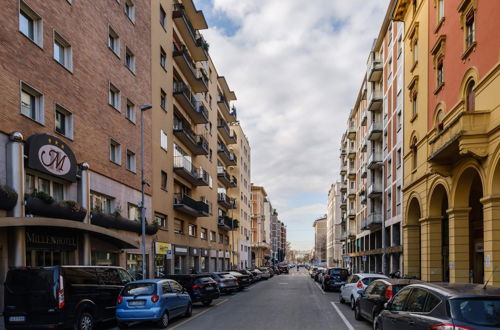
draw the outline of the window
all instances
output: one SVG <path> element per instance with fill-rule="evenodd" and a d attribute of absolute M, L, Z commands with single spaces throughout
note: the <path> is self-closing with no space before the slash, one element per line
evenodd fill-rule
<path fill-rule="evenodd" d="M 71 71 L 72 69 L 72 49 L 70 44 L 65 40 L 57 33 L 54 33 L 54 59 L 63 66 L 67 69 Z"/>
<path fill-rule="evenodd" d="M 161 172 L 161 189 L 166 190 L 168 190 L 167 186 L 168 182 L 168 177 L 166 172 L 162 171 Z"/>
<path fill-rule="evenodd" d="M 401 214 L 401 186 L 399 186 L 397 187 L 396 202 L 396 213 L 397 215 Z"/>
<path fill-rule="evenodd" d="M 129 120 L 134 123 L 136 122 L 136 111 L 134 103 L 133 103 L 129 100 L 127 100 L 126 111 L 126 118 Z"/>
<path fill-rule="evenodd" d="M 136 157 L 135 153 L 129 150 L 127 150 L 126 159 L 126 168 L 131 171 L 135 173 L 136 171 Z"/>
<path fill-rule="evenodd" d="M 117 110 L 120 111 L 120 91 L 114 85 L 110 83 L 109 86 L 109 101 L 108 99 L 109 104 Z"/>
<path fill-rule="evenodd" d="M 58 105 L 56 105 L 55 116 L 55 131 L 60 134 L 65 136 L 71 139 L 73 138 L 73 118 L 71 113 L 65 109 Z"/>
<path fill-rule="evenodd" d="M 155 223 L 162 228 L 167 228 L 168 223 L 167 222 L 167 216 L 159 213 L 155 213 L 154 220 Z"/>
<path fill-rule="evenodd" d="M 467 85 L 466 90 L 466 110 L 469 111 L 474 111 L 475 109 L 475 93 L 474 91 L 475 83 L 472 79 Z"/>
<path fill-rule="evenodd" d="M 165 30 L 166 26 L 166 13 L 162 6 L 160 4 L 160 16 L 159 18 L 160 24 Z"/>
<path fill-rule="evenodd" d="M 210 241 L 211 241 L 215 242 L 216 238 L 216 233 L 214 231 L 210 231 Z"/>
<path fill-rule="evenodd" d="M 414 119 L 417 115 L 418 111 L 418 102 L 417 97 L 418 99 L 418 93 L 415 91 L 414 90 L 411 96 L 412 96 L 412 116 Z"/>
<path fill-rule="evenodd" d="M 135 73 L 135 56 L 129 48 L 128 47 L 126 48 L 125 63 L 128 69 L 134 73 Z"/>
<path fill-rule="evenodd" d="M 166 71 L 166 53 L 162 47 L 160 47 L 160 63 L 161 67 L 165 69 Z"/>
<path fill-rule="evenodd" d="M 220 233 L 218 235 L 218 242 L 222 244 L 224 243 L 224 235 Z"/>
<path fill-rule="evenodd" d="M 196 237 L 197 233 L 196 227 L 197 227 L 196 225 L 192 224 L 188 224 L 188 234 L 189 236 Z"/>
<path fill-rule="evenodd" d="M 108 41 L 108 47 L 118 56 L 120 56 L 120 42 L 118 34 L 110 27 L 109 26 Z"/>
<path fill-rule="evenodd" d="M 397 150 L 396 159 L 396 166 L 398 169 L 401 165 L 401 149 L 399 149 Z"/>
<path fill-rule="evenodd" d="M 166 103 L 166 94 L 162 88 L 161 92 L 160 103 L 161 108 L 166 111 L 167 110 Z"/>
<path fill-rule="evenodd" d="M 401 109 L 399 112 L 398 110 L 397 117 L 397 130 L 399 131 L 401 129 L 402 125 L 402 117 L 401 119 L 402 114 Z"/>
<path fill-rule="evenodd" d="M 65 188 L 63 183 L 54 181 L 41 177 L 36 176 L 32 174 L 27 173 L 25 176 L 25 191 L 28 195 L 36 191 L 44 192 L 50 195 L 56 201 L 60 201 L 64 200 L 64 194 Z"/>
<path fill-rule="evenodd" d="M 178 234 L 184 234 L 183 230 L 184 228 L 184 221 L 177 219 L 175 219 L 174 222 L 174 232 Z"/>
<path fill-rule="evenodd" d="M 97 212 L 101 212 L 105 214 L 111 214 L 112 212 L 112 205 L 113 199 L 110 197 L 91 191 L 90 196 L 91 210 Z"/>
<path fill-rule="evenodd" d="M 130 20 L 135 23 L 135 7 L 134 3 L 130 0 L 127 0 L 125 3 L 125 13 Z"/>
<path fill-rule="evenodd" d="M 415 170 L 417 167 L 417 138 L 415 137 L 413 137 L 412 142 L 410 148 L 412 156 L 412 170 Z"/>
<path fill-rule="evenodd" d="M 19 22 L 19 31 L 34 42 L 36 44 L 41 47 L 43 46 L 43 28 L 42 21 L 41 17 L 28 7 L 25 3 L 21 1 L 20 3 Z"/>
<path fill-rule="evenodd" d="M 140 221 L 141 217 L 139 207 L 136 205 L 129 203 L 128 204 L 128 218 L 129 220 Z"/>
<path fill-rule="evenodd" d="M 438 131 L 442 131 L 444 129 L 443 118 L 443 112 L 444 111 L 440 110 L 437 112 L 436 119 L 436 124 Z"/>
<path fill-rule="evenodd" d="M 413 48 L 412 46 L 413 56 L 413 64 L 415 65 L 418 61 L 418 39 L 415 39 L 413 42 Z"/>
<path fill-rule="evenodd" d="M 403 311 L 404 307 L 405 307 L 406 299 L 411 290 L 412 289 L 402 289 L 396 296 L 393 300 L 392 305 L 391 303 L 390 310 L 393 311 Z"/>
<path fill-rule="evenodd" d="M 467 49 L 471 47 L 475 44 L 475 23 L 474 10 L 472 7 L 467 13 L 465 19 L 465 23 L 466 43 L 466 47 Z"/>
<path fill-rule="evenodd" d="M 115 141 L 113 140 L 111 140 L 110 145 L 110 161 L 111 161 L 119 165 L 121 165 L 121 145 Z"/>
<path fill-rule="evenodd" d="M 200 237 L 201 239 L 206 240 L 207 240 L 207 236 L 208 232 L 206 228 L 201 228 Z"/>
<path fill-rule="evenodd" d="M 426 290 L 415 288 L 412 292 L 408 299 L 407 304 L 407 310 L 410 312 L 423 312 L 425 304 L 428 294 Z"/>
<path fill-rule="evenodd" d="M 21 107 L 21 114 L 22 114 L 34 120 L 43 124 L 44 120 L 43 101 L 43 95 L 39 92 L 22 82 L 21 87 L 21 101 L 20 99 Z"/>
<path fill-rule="evenodd" d="M 166 152 L 168 149 L 168 138 L 166 133 L 162 130 L 160 132 L 161 137 L 160 140 L 160 144 L 161 148 L 165 150 Z"/>
<path fill-rule="evenodd" d="M 444 63 L 444 57 L 442 56 L 440 56 L 437 61 L 437 88 L 440 88 L 444 83 L 444 67 L 443 61 Z"/>

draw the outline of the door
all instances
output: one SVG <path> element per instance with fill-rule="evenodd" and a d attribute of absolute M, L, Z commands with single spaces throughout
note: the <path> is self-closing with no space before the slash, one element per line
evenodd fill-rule
<path fill-rule="evenodd" d="M 371 286 L 372 290 L 366 294 L 365 299 L 365 305 L 366 303 L 365 310 L 366 316 L 369 320 L 373 320 L 374 314 L 378 314 L 385 293 L 386 285 L 384 282 L 374 281 L 367 287 L 367 291 Z"/>
<path fill-rule="evenodd" d="M 371 283 L 359 297 L 359 302 L 358 302 L 361 315 L 365 317 L 366 318 L 370 318 L 371 316 L 369 311 L 371 310 L 370 303 L 368 300 L 368 298 L 372 293 L 375 288 L 376 282 L 372 283 Z"/>
<path fill-rule="evenodd" d="M 183 300 L 184 291 L 183 287 L 178 283 L 175 281 L 170 281 L 170 285 L 174 294 L 175 294 L 175 299 L 171 299 L 174 301 L 173 311 L 175 314 L 175 316 L 178 316 L 183 313 L 186 304 L 184 298 Z"/>
<path fill-rule="evenodd" d="M 396 330 L 407 329 L 407 319 L 404 318 L 408 315 L 406 308 L 406 304 L 408 296 L 411 292 L 411 288 L 407 288 L 400 291 L 394 298 L 388 309 L 388 311 L 383 313 L 382 322 L 382 328 L 385 330 Z"/>
<path fill-rule="evenodd" d="M 425 289 L 415 288 L 412 292 L 408 298 L 407 305 L 407 309 L 409 313 L 407 317 L 407 325 L 408 329 L 426 329 L 425 323 L 425 319 L 423 314 L 425 311 L 425 305 L 428 297 L 428 293 Z"/>
<path fill-rule="evenodd" d="M 173 317 L 173 312 L 175 315 L 177 296 L 177 294 L 173 292 L 173 290 L 169 282 L 170 281 L 166 281 L 161 283 L 162 288 L 162 307 L 163 309 L 168 311 L 169 315 Z"/>
<path fill-rule="evenodd" d="M 350 301 L 353 290 L 356 289 L 356 285 L 359 279 L 359 276 L 357 275 L 352 275 L 349 281 L 344 285 L 344 289 L 342 291 L 342 296 L 346 301 Z"/>

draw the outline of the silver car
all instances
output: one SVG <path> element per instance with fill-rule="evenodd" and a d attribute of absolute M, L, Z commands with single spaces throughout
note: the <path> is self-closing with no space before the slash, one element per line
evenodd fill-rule
<path fill-rule="evenodd" d="M 258 269 L 261 273 L 262 271 L 262 279 L 268 280 L 271 276 L 269 269 L 264 267 L 259 267 Z"/>
<path fill-rule="evenodd" d="M 218 284 L 219 291 L 222 293 L 231 293 L 239 290 L 239 286 L 236 278 L 227 272 L 216 272 L 214 273 L 210 273 L 211 276 Z"/>
<path fill-rule="evenodd" d="M 352 309 L 354 309 L 356 300 L 358 297 L 358 291 L 363 290 L 374 280 L 388 277 L 382 274 L 370 273 L 357 273 L 350 276 L 347 281 L 340 289 L 339 299 L 341 303 L 349 302 Z"/>

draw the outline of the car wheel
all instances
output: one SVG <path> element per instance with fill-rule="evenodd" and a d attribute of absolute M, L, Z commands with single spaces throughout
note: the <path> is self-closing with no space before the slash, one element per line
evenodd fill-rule
<path fill-rule="evenodd" d="M 356 303 L 355 306 L 354 311 L 354 315 L 355 319 L 359 321 L 363 319 L 360 313 L 360 308 L 359 303 Z"/>
<path fill-rule="evenodd" d="M 353 296 L 351 296 L 350 302 L 350 306 L 353 311 L 355 307 L 355 301 Z"/>
<path fill-rule="evenodd" d="M 93 330 L 94 326 L 94 318 L 92 314 L 86 311 L 82 311 L 78 316 L 75 325 L 75 330 Z"/>
<path fill-rule="evenodd" d="M 378 321 L 376 319 L 374 322 L 374 330 L 382 330 L 382 328 Z"/>
<path fill-rule="evenodd" d="M 339 301 L 342 305 L 343 303 L 344 305 L 345 301 L 343 297 L 341 291 L 339 294 Z"/>
<path fill-rule="evenodd" d="M 206 300 L 201 303 L 205 306 L 210 306 L 212 302 L 212 300 Z"/>
<path fill-rule="evenodd" d="M 186 309 L 186 311 L 184 315 L 186 317 L 190 317 L 192 314 L 192 305 L 193 304 L 189 303 Z"/>
<path fill-rule="evenodd" d="M 160 319 L 158 323 L 161 328 L 166 328 L 168 326 L 169 322 L 169 316 L 167 311 L 166 310 Z"/>

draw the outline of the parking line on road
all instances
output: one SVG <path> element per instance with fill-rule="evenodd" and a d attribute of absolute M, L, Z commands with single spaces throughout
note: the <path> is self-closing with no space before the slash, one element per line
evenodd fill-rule
<path fill-rule="evenodd" d="M 199 313 L 195 314 L 187 319 L 178 324 L 177 324 L 171 328 L 167 328 L 171 330 L 172 330 L 177 328 L 185 324 L 202 315 L 206 313 L 216 307 L 229 300 L 230 299 L 225 299 L 220 302 L 205 310 Z"/>
<path fill-rule="evenodd" d="M 331 302 L 331 304 L 334 308 L 338 314 L 344 322 L 349 330 L 354 330 L 354 328 L 347 319 L 337 306 L 336 306 L 334 302 Z"/>
<path fill-rule="evenodd" d="M 315 282 L 316 286 L 321 290 L 322 294 L 326 294 L 317 282 Z"/>

